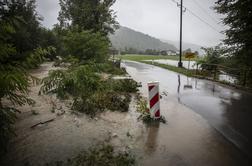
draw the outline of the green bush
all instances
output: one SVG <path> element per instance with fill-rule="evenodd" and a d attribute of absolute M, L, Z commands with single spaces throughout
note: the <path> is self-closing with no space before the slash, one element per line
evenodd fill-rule
<path fill-rule="evenodd" d="M 56 93 L 58 97 L 63 98 L 69 97 L 68 96 L 68 95 L 80 97 L 84 99 L 91 95 L 92 94 L 98 89 L 100 77 L 95 73 L 94 73 L 90 67 L 86 65 L 81 65 L 83 66 L 76 67 L 66 70 L 57 70 L 51 71 L 49 72 L 49 76 L 43 79 L 42 81 L 43 85 L 41 88 L 40 93 L 48 93 L 53 92 L 51 93 Z"/>
<path fill-rule="evenodd" d="M 128 111 L 130 100 L 131 102 L 131 97 L 129 94 L 125 93 L 121 93 L 114 91 L 100 91 L 92 96 L 93 101 L 95 102 L 96 106 L 99 110 L 103 110 L 107 109 L 113 111 L 119 111 L 124 112 Z"/>
<path fill-rule="evenodd" d="M 118 75 L 123 75 L 127 73 L 125 70 L 126 69 L 123 69 L 115 65 L 113 62 L 109 61 L 105 63 L 98 63 L 93 65 L 95 71 L 96 70 L 98 72 L 109 73 L 107 74 Z"/>
<path fill-rule="evenodd" d="M 118 79 L 120 80 L 115 80 L 111 81 L 112 83 L 112 88 L 114 91 L 123 92 L 134 93 L 138 91 L 138 87 L 140 87 L 140 86 L 137 82 L 132 79 Z"/>
<path fill-rule="evenodd" d="M 134 80 L 130 79 L 116 80 L 110 79 L 106 80 L 102 80 L 97 71 L 101 70 L 91 65 L 82 65 L 77 67 L 73 67 L 66 70 L 60 70 L 50 71 L 48 76 L 42 80 L 43 84 L 41 88 L 40 93 L 56 93 L 58 97 L 63 99 L 72 96 L 73 100 L 72 109 L 76 111 L 83 112 L 93 117 L 98 112 L 106 110 L 116 111 L 120 111 L 124 112 L 128 110 L 129 105 L 131 97 L 128 93 L 133 93 L 137 92 L 138 84 Z"/>

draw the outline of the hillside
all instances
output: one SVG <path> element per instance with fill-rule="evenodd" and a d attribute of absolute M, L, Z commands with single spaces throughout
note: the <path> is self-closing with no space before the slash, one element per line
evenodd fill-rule
<path fill-rule="evenodd" d="M 113 47 L 119 50 L 123 50 L 126 48 L 132 48 L 136 49 L 140 51 L 145 51 L 146 49 L 165 50 L 170 50 L 177 51 L 177 48 L 173 45 L 160 41 L 160 40 L 145 34 L 133 30 L 126 27 L 121 26 L 114 34 L 110 36 L 110 39 L 112 43 Z"/>

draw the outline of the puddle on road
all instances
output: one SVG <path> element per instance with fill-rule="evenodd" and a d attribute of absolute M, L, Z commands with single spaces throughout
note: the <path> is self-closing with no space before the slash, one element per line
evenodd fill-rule
<path fill-rule="evenodd" d="M 50 97 L 46 95 L 38 96 L 39 85 L 31 88 L 31 95 L 33 99 L 37 101 L 35 107 L 27 106 L 21 108 L 22 112 L 15 126 L 17 135 L 11 142 L 10 151 L 2 159 L 1 165 L 23 165 L 28 162 L 32 165 L 43 165 L 48 162 L 59 161 L 63 161 L 76 155 L 84 149 L 110 138 L 110 142 L 118 149 L 123 150 L 127 146 L 136 157 L 138 164 L 146 166 L 155 164 L 159 166 L 166 165 L 244 165 L 248 161 L 243 161 L 243 155 L 222 137 L 203 119 L 188 108 L 171 99 L 170 93 L 162 99 L 161 106 L 162 115 L 167 119 L 167 124 L 162 124 L 151 126 L 146 126 L 137 120 L 138 114 L 135 110 L 135 103 L 133 99 L 128 113 L 110 112 L 104 112 L 95 119 L 91 119 L 85 115 L 78 115 L 72 114 L 69 108 L 69 103 L 58 100 L 54 96 Z M 47 75 L 48 70 L 52 68 L 50 63 L 46 63 L 40 69 L 31 73 L 39 77 L 43 77 Z M 66 112 L 62 115 L 58 116 L 50 111 L 52 107 L 52 102 L 56 103 L 58 109 Z M 51 117 L 56 119 L 51 122 L 32 129 L 30 127 L 38 122 L 50 119 Z M 144 96 L 148 96 L 144 87 L 140 89 Z M 38 115 L 32 115 L 31 109 L 35 109 Z"/>

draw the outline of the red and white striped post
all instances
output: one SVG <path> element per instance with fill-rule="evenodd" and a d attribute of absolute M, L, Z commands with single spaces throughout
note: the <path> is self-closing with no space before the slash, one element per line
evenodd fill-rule
<path fill-rule="evenodd" d="M 149 104 L 150 112 L 151 117 L 155 119 L 159 119 L 160 117 L 160 104 L 159 87 L 159 82 L 150 82 L 152 83 L 148 83 L 149 100 Z"/>

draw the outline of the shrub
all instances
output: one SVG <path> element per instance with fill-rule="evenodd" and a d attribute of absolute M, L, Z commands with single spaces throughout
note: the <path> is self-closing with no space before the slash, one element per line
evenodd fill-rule
<path fill-rule="evenodd" d="M 45 78 L 42 80 L 43 86 L 41 87 L 40 94 L 43 93 L 56 93 L 58 97 L 62 98 L 66 98 L 69 95 L 73 96 L 80 97 L 83 99 L 87 98 L 89 96 L 93 93 L 98 89 L 100 77 L 95 73 L 92 70 L 89 66 L 85 65 L 77 67 L 67 70 L 59 70 L 51 71 L 49 72 L 49 76 Z"/>
<path fill-rule="evenodd" d="M 72 109 L 76 111 L 84 112 L 92 117 L 98 112 L 103 111 L 107 109 L 113 111 L 120 111 L 124 112 L 128 110 L 129 105 L 131 97 L 129 93 L 137 92 L 137 87 L 139 86 L 135 81 L 131 79 L 119 80 L 107 79 L 109 80 L 102 80 L 96 71 L 101 70 L 91 65 L 83 65 L 76 67 L 70 68 L 67 70 L 57 70 L 49 72 L 49 76 L 43 79 L 43 85 L 41 88 L 40 93 L 56 93 L 58 97 L 63 99 L 69 96 L 73 97 Z"/>
<path fill-rule="evenodd" d="M 123 69 L 115 65 L 113 62 L 109 61 L 105 63 L 98 63 L 93 65 L 93 66 L 97 72 L 102 72 L 114 75 L 122 75 L 127 74 L 125 70 L 126 69 Z"/>

